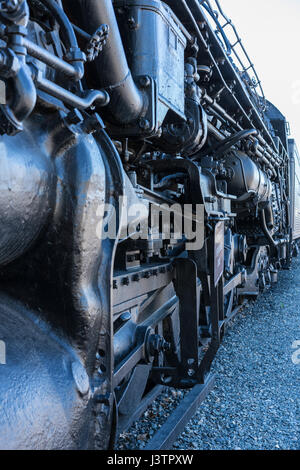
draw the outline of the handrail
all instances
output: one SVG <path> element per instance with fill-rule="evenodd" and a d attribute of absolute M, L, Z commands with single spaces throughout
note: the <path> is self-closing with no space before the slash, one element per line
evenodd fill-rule
<path fill-rule="evenodd" d="M 242 75 L 241 78 L 248 86 L 250 86 L 256 97 L 259 107 L 263 113 L 266 109 L 266 100 L 262 84 L 254 65 L 249 56 L 238 33 L 236 28 L 231 19 L 228 18 L 221 7 L 219 0 L 198 0 L 200 5 L 202 5 L 212 18 L 217 27 L 216 34 L 220 33 L 223 39 L 227 55 L 232 57 L 232 53 L 233 53 L 241 69 L 240 72 L 248 77 L 249 81 L 247 81 Z M 230 26 L 236 39 L 235 43 L 231 43 L 225 31 L 228 26 Z M 244 61 L 241 57 L 236 49 L 239 45 L 244 55 Z M 222 26 L 218 17 L 220 15 L 224 20 L 225 22 Z M 252 70 L 254 76 L 252 80 L 249 74 L 249 70 Z M 215 1 L 216 8 L 212 8 L 211 1 Z M 259 86 L 260 94 L 256 91 Z M 247 64 L 244 63 L 246 58 Z"/>

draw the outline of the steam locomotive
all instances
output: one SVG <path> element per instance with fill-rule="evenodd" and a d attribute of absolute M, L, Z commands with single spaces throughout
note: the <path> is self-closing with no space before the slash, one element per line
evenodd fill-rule
<path fill-rule="evenodd" d="M 1 449 L 105 449 L 112 446 L 120 430 L 126 427 L 142 403 L 150 399 L 157 385 L 188 389 L 206 381 L 213 360 L 232 317 L 245 299 L 254 298 L 277 281 L 279 269 L 289 269 L 300 236 L 299 159 L 295 142 L 289 139 L 286 119 L 275 106 L 266 100 L 258 75 L 231 20 L 225 15 L 218 0 L 5 0 L 0 2 L 0 189 L 0 270 L 1 282 L 0 305 L 1 376 L 0 443 Z"/>

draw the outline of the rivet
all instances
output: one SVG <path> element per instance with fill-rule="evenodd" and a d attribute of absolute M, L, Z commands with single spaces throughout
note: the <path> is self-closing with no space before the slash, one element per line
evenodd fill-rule
<path fill-rule="evenodd" d="M 72 373 L 76 386 L 78 390 L 81 395 L 86 395 L 89 391 L 90 387 L 88 374 L 83 366 L 80 362 L 73 362 L 71 366 L 72 369 Z"/>

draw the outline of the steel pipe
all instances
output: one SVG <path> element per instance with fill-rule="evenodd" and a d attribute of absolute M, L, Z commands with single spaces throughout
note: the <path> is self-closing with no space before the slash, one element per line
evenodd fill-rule
<path fill-rule="evenodd" d="M 109 101 L 109 94 L 105 91 L 95 90 L 91 90 L 84 92 L 84 96 L 78 96 L 58 85 L 45 78 L 41 74 L 37 73 L 34 78 L 37 88 L 60 100 L 66 104 L 72 107 L 80 109 L 86 109 L 95 104 L 102 107 L 107 105 Z"/>
<path fill-rule="evenodd" d="M 110 96 L 110 102 L 108 109 L 114 121 L 123 124 L 127 124 L 137 120 L 142 114 L 146 104 L 146 100 L 143 94 L 138 88 L 135 83 L 128 65 L 116 18 L 113 6 L 111 0 L 77 0 L 75 3 L 79 4 L 81 9 L 81 18 L 85 18 L 86 23 L 80 25 L 92 35 L 101 24 L 107 24 L 110 31 L 106 45 L 101 54 L 96 60 L 95 63 L 99 88 L 106 89 Z"/>

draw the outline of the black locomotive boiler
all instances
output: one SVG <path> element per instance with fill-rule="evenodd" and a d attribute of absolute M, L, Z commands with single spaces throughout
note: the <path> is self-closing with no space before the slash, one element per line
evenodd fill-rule
<path fill-rule="evenodd" d="M 254 297 L 277 281 L 278 270 L 289 268 L 300 236 L 300 163 L 294 140 L 289 141 L 285 117 L 265 98 L 260 80 L 231 21 L 225 15 L 219 1 L 177 0 L 6 0 L 0 2 L 0 325 L 0 449 L 105 449 L 112 445 L 118 433 L 127 426 L 143 403 L 150 402 L 158 385 L 187 389 L 206 382 L 212 362 L 231 318 L 246 298 Z"/>

